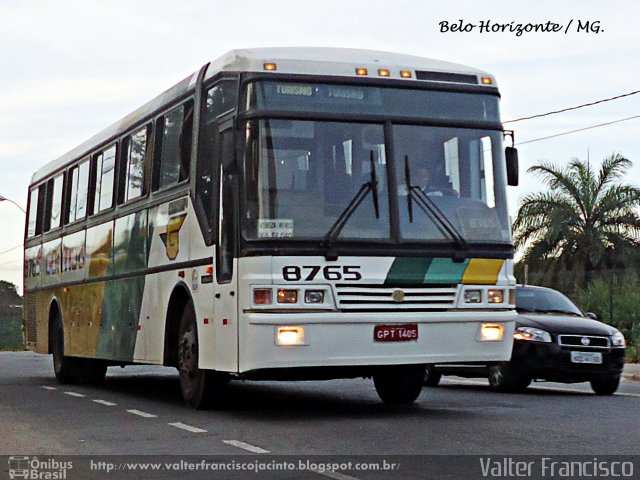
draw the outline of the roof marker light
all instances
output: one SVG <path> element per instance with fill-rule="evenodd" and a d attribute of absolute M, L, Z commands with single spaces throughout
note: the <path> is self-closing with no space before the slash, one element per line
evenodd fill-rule
<path fill-rule="evenodd" d="M 481 83 L 484 85 L 493 85 L 493 80 L 491 77 L 483 76 L 485 77 L 481 77 Z"/>
<path fill-rule="evenodd" d="M 269 71 L 275 71 L 277 70 L 277 66 L 276 63 L 264 63 L 263 66 L 264 70 Z"/>
<path fill-rule="evenodd" d="M 401 70 L 400 73 L 401 78 L 412 78 L 412 72 L 408 70 Z"/>
<path fill-rule="evenodd" d="M 356 68 L 356 75 L 363 76 L 369 75 L 368 74 L 368 70 L 365 68 Z"/>
<path fill-rule="evenodd" d="M 390 75 L 390 71 L 387 69 L 378 69 L 378 75 L 382 77 L 389 77 Z"/>

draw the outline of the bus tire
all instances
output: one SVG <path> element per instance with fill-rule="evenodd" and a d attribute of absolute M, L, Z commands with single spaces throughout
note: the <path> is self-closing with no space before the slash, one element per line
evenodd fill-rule
<path fill-rule="evenodd" d="M 391 404 L 406 404 L 414 402 L 418 397 L 422 390 L 425 373 L 425 365 L 402 365 L 400 366 L 392 366 L 380 368 L 373 376 L 374 385 L 379 397 L 383 402 Z"/>
<path fill-rule="evenodd" d="M 63 384 L 82 384 L 99 383 L 103 381 L 105 377 L 107 368 L 107 363 L 94 359 L 77 358 L 65 356 L 64 351 L 64 330 L 62 322 L 59 315 L 56 315 L 52 324 L 52 343 L 53 363 L 54 373 L 58 381 Z"/>
<path fill-rule="evenodd" d="M 199 362 L 199 350 L 196 317 L 193 301 L 189 300 L 183 311 L 181 318 L 178 339 L 178 369 L 182 394 L 186 404 L 195 409 L 201 409 L 214 408 L 222 406 L 226 391 L 226 387 L 229 381 L 228 375 L 210 370 L 205 370 L 198 368 Z"/>

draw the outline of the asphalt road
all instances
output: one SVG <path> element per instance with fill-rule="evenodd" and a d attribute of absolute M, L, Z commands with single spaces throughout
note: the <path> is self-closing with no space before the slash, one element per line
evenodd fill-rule
<path fill-rule="evenodd" d="M 369 456 L 377 460 L 402 455 L 507 455 L 638 455 L 640 448 L 640 382 L 624 381 L 614 397 L 600 397 L 592 394 L 587 384 L 572 386 L 537 382 L 523 394 L 499 394 L 489 391 L 487 381 L 445 377 L 440 387 L 424 389 L 416 404 L 408 406 L 387 406 L 379 401 L 371 381 L 362 379 L 319 382 L 232 382 L 229 406 L 225 411 L 193 411 L 182 404 L 176 370 L 146 365 L 109 369 L 105 383 L 99 386 L 72 386 L 56 384 L 49 357 L 26 352 L 0 353 L 0 455 L 41 455 L 216 455 L 266 459 L 284 456 Z M 392 477 L 386 474 L 326 472 L 321 475 L 342 480 Z M 322 478 L 316 470 L 311 476 L 254 476 L 249 478 Z M 247 478 L 241 474 L 205 478 Z M 66 478 L 99 478 L 87 471 L 86 475 Z M 177 478 L 170 474 L 148 478 Z M 436 474 L 422 478 L 447 478 Z M 396 478 L 412 478 L 406 472 Z"/>

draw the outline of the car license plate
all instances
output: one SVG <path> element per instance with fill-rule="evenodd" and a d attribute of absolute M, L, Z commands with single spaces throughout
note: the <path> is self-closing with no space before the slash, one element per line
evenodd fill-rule
<path fill-rule="evenodd" d="M 417 324 L 402 324 L 400 325 L 376 325 L 374 328 L 374 341 L 381 342 L 391 342 L 412 341 L 416 341 L 418 338 L 418 328 Z"/>
<path fill-rule="evenodd" d="M 571 351 L 571 363 L 588 364 L 603 364 L 602 353 L 598 352 L 583 352 Z"/>

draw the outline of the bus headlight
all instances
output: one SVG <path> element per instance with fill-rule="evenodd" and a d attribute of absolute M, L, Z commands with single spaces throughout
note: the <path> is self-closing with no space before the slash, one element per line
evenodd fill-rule
<path fill-rule="evenodd" d="M 504 299 L 504 290 L 500 289 L 489 289 L 487 292 L 488 303 L 503 303 Z"/>
<path fill-rule="evenodd" d="M 282 313 L 290 311 L 320 310 L 335 311 L 336 309 L 330 285 L 295 285 L 290 286 L 276 285 L 259 285 L 251 286 L 251 292 L 250 296 L 251 302 L 250 310 L 261 311 L 278 311 Z"/>
<path fill-rule="evenodd" d="M 253 303 L 256 305 L 270 305 L 272 302 L 272 290 L 269 288 L 263 288 L 259 289 L 253 289 Z"/>
<path fill-rule="evenodd" d="M 286 289 L 278 289 L 277 294 L 277 302 L 281 304 L 296 304 L 298 300 L 298 290 Z"/>
<path fill-rule="evenodd" d="M 325 290 L 306 290 L 304 299 L 306 304 L 320 304 L 324 303 L 325 295 Z"/>
<path fill-rule="evenodd" d="M 470 290 L 465 290 L 463 295 L 464 297 L 464 302 L 467 303 L 471 303 L 473 304 L 478 303 L 482 303 L 482 290 L 478 289 L 468 289 Z"/>

